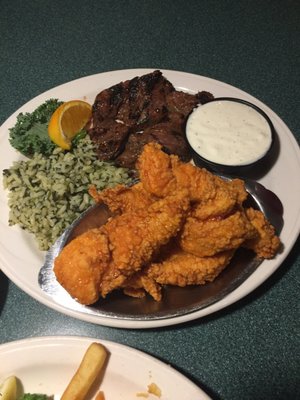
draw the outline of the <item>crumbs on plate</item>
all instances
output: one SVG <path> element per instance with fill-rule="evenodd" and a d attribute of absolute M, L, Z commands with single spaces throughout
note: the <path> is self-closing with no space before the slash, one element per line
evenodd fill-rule
<path fill-rule="evenodd" d="M 154 383 L 150 383 L 148 386 L 148 391 L 146 392 L 137 393 L 137 397 L 139 397 L 148 398 L 150 393 L 157 397 L 160 398 L 162 393 L 161 394 L 161 389 Z"/>

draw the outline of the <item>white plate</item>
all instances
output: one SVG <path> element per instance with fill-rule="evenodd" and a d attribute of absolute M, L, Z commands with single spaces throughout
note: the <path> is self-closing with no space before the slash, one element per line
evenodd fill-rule
<path fill-rule="evenodd" d="M 104 392 L 106 400 L 129 400 L 141 398 L 136 396 L 137 393 L 147 393 L 147 386 L 153 382 L 160 388 L 162 393 L 161 400 L 196 400 L 209 400 L 209 398 L 201 389 L 188 379 L 170 366 L 147 354 L 132 348 L 113 342 L 90 338 L 65 336 L 61 337 L 49 337 L 31 338 L 0 345 L 0 356 L 1 360 L 0 371 L 0 381 L 11 375 L 17 376 L 21 381 L 26 392 L 54 395 L 56 400 L 60 399 L 64 390 L 77 368 L 89 344 L 94 341 L 99 342 L 105 346 L 109 353 L 109 359 L 105 371 L 104 377 L 100 387 Z M 149 394 L 148 400 L 154 400 L 159 398 Z"/>
<path fill-rule="evenodd" d="M 272 260 L 265 260 L 251 276 L 235 290 L 218 302 L 203 309 L 187 314 L 165 319 L 147 321 L 141 320 L 130 320 L 95 316 L 68 309 L 56 303 L 40 290 L 38 283 L 38 272 L 44 261 L 44 254 L 38 250 L 33 238 L 16 226 L 8 227 L 8 218 L 7 193 L 0 187 L 0 205 L 1 209 L 0 230 L 0 264 L 3 271 L 14 283 L 31 296 L 42 303 L 56 310 L 79 319 L 103 325 L 125 328 L 149 328 L 176 324 L 199 318 L 224 308 L 240 299 L 252 291 L 267 279 L 281 264 L 287 256 L 299 235 L 300 227 L 300 154 L 298 145 L 293 135 L 283 121 L 267 106 L 255 98 L 239 89 L 224 83 L 205 77 L 177 71 L 162 70 L 163 74 L 180 90 L 195 92 L 202 90 L 210 91 L 215 97 L 219 96 L 238 97 L 254 103 L 265 111 L 273 122 L 279 138 L 280 146 L 280 152 L 277 160 L 268 174 L 260 180 L 263 184 L 278 195 L 284 207 L 284 226 L 280 236 L 284 247 L 283 251 Z M 8 129 L 13 126 L 19 113 L 32 111 L 46 100 L 50 98 L 59 98 L 60 100 L 83 99 L 91 103 L 99 91 L 127 79 L 153 71 L 153 69 L 136 69 L 108 72 L 86 77 L 61 85 L 38 96 L 27 103 L 13 114 L 0 128 L 0 170 L 10 167 L 13 161 L 20 159 L 20 155 L 8 144 Z"/>

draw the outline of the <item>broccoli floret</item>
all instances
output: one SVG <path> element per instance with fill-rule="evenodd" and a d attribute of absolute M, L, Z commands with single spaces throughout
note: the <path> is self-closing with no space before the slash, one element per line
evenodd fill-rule
<path fill-rule="evenodd" d="M 51 399 L 46 395 L 40 394 L 33 394 L 27 393 L 23 395 L 19 400 L 47 400 Z"/>
<path fill-rule="evenodd" d="M 27 157 L 31 157 L 36 152 L 45 155 L 50 155 L 55 147 L 55 144 L 50 139 L 48 135 L 48 125 L 50 118 L 53 113 L 63 102 L 59 101 L 56 99 L 49 99 L 32 112 L 30 113 L 20 113 L 17 117 L 17 121 L 14 127 L 9 129 L 9 140 L 11 145 Z"/>

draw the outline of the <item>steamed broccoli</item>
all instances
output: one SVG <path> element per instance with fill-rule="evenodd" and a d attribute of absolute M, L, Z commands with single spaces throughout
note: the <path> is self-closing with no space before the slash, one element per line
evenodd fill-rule
<path fill-rule="evenodd" d="M 48 135 L 48 125 L 50 118 L 53 113 L 63 102 L 59 101 L 56 99 L 49 99 L 32 112 L 30 113 L 20 113 L 17 117 L 17 121 L 14 127 L 9 129 L 9 140 L 11 145 L 27 157 L 31 157 L 36 152 L 45 155 L 50 155 L 55 147 L 55 144 L 50 139 Z"/>

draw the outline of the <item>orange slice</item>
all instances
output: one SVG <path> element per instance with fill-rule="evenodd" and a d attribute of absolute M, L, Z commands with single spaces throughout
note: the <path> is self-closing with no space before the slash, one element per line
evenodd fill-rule
<path fill-rule="evenodd" d="M 64 103 L 58 107 L 51 117 L 49 122 L 48 129 L 48 133 L 51 140 L 57 145 L 62 148 L 66 150 L 70 150 L 71 146 L 71 141 L 77 133 L 83 129 L 90 118 L 91 117 L 92 107 L 91 105 L 84 101 L 78 100 L 73 100 Z"/>

